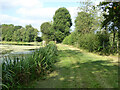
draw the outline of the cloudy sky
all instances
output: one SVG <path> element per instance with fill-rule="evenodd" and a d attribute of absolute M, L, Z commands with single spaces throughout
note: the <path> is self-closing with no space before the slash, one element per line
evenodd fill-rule
<path fill-rule="evenodd" d="M 52 21 L 52 18 L 56 10 L 61 7 L 66 7 L 69 11 L 71 15 L 72 20 L 73 24 L 78 11 L 77 8 L 78 7 L 80 6 L 79 2 L 82 0 L 0 0 L 0 15 L 1 19 L 0 23 L 3 24 L 9 24 L 20 25 L 24 26 L 30 24 L 35 28 L 38 28 L 36 29 L 40 30 L 40 26 L 43 22 Z M 98 4 L 100 0 L 95 1 L 95 0 L 92 1 L 96 4 Z M 74 29 L 74 26 L 72 26 L 72 29 Z"/>

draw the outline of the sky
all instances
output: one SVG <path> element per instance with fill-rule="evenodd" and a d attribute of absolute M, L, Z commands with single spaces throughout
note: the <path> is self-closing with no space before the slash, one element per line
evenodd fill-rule
<path fill-rule="evenodd" d="M 20 25 L 24 27 L 26 27 L 24 26 L 30 24 L 35 28 L 37 28 L 40 32 L 40 25 L 45 22 L 50 22 L 54 20 L 52 19 L 55 13 L 55 11 L 61 7 L 63 7 L 67 8 L 71 15 L 72 23 L 73 21 L 73 27 L 72 25 L 71 29 L 74 30 L 74 22 L 76 15 L 77 17 L 77 12 L 79 11 L 78 8 L 80 5 L 79 1 L 85 1 L 83 0 L 0 0 L 0 15 L 1 19 L 0 20 L 0 24 L 9 24 Z M 99 4 L 100 0 L 92 0 L 94 4 Z"/>

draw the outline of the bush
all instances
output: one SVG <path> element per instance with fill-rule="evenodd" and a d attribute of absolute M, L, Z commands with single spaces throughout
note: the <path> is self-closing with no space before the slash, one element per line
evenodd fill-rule
<path fill-rule="evenodd" d="M 55 44 L 55 41 L 50 41 L 49 44 Z"/>
<path fill-rule="evenodd" d="M 78 36 L 76 32 L 72 32 L 69 36 L 66 36 L 62 43 L 64 44 L 73 45 L 75 44 L 77 40 L 77 36 Z"/>
<path fill-rule="evenodd" d="M 91 33 L 81 34 L 76 32 L 72 32 L 69 36 L 66 37 L 63 41 L 64 44 L 73 45 L 74 45 L 80 48 L 86 49 L 91 52 L 101 52 L 101 54 L 110 54 L 110 48 L 109 37 L 109 33 L 103 32 L 98 32 L 95 34 L 96 33 Z"/>
<path fill-rule="evenodd" d="M 27 55 L 26 57 L 24 56 L 11 56 L 4 58 L 2 66 L 2 72 L 3 70 L 2 74 L 3 78 L 2 76 L 2 81 L 4 85 L 5 86 L 9 89 L 11 88 L 15 88 L 19 87 L 24 84 L 28 84 L 29 82 L 30 81 L 35 79 L 39 76 L 41 76 L 47 73 L 47 71 L 51 71 L 53 67 L 55 62 L 56 62 L 58 52 L 57 54 L 57 48 L 55 44 L 49 44 L 45 47 L 39 48 L 39 49 L 32 53 L 32 55 Z M 5 88 L 4 86 L 3 89 Z"/>
<path fill-rule="evenodd" d="M 79 47 L 81 47 L 85 49 L 88 49 L 90 52 L 97 51 L 99 44 L 98 38 L 97 38 L 95 34 L 89 33 L 90 34 L 85 34 L 80 36 L 78 41 Z"/>

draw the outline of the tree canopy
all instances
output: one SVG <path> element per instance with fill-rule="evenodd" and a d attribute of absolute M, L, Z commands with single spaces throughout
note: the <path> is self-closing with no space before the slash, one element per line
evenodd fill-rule
<path fill-rule="evenodd" d="M 9 24 L 2 24 L 2 40 L 5 41 L 18 41 L 31 42 L 36 41 L 36 39 L 38 36 L 38 30 L 34 28 L 30 25 L 26 25 L 25 28 L 21 26 L 14 26 L 13 24 L 7 25 Z"/>
<path fill-rule="evenodd" d="M 115 39 L 116 32 L 118 32 L 118 35 L 119 47 L 120 50 L 120 2 L 101 2 L 99 5 L 105 13 L 103 14 L 105 15 L 103 15 L 105 19 L 102 24 L 102 28 L 105 28 L 107 30 L 108 29 L 112 32 L 114 37 L 113 38 L 113 45 L 114 47 Z"/>
<path fill-rule="evenodd" d="M 83 33 L 87 33 L 93 31 L 92 29 L 94 28 L 92 28 L 93 22 L 93 18 L 90 16 L 91 15 L 85 12 L 79 12 L 77 18 L 76 16 L 75 25 L 75 30 L 78 32 Z"/>
<path fill-rule="evenodd" d="M 75 30 L 78 34 L 79 33 L 83 34 L 93 32 L 95 31 L 99 28 L 100 24 L 98 19 L 100 19 L 100 16 L 98 16 L 98 10 L 99 12 L 98 8 L 93 5 L 93 3 L 88 0 L 88 2 L 80 2 L 82 6 L 80 7 L 79 8 L 80 11 L 79 11 L 77 16 L 75 20 Z"/>
<path fill-rule="evenodd" d="M 53 15 L 53 24 L 52 31 L 54 31 L 54 34 L 55 38 L 53 38 L 59 42 L 62 42 L 63 39 L 70 34 L 70 28 L 72 25 L 71 16 L 69 12 L 66 8 L 62 7 L 63 8 L 58 8 L 60 9 L 56 10 L 54 17 Z"/>
<path fill-rule="evenodd" d="M 68 36 L 63 40 L 63 43 L 66 44 L 72 45 L 82 48 L 89 50 L 91 52 L 100 52 L 98 53 L 103 54 L 110 55 L 108 54 L 113 53 L 111 49 L 112 45 L 112 41 L 111 39 L 113 38 L 111 34 L 108 30 L 102 29 L 101 30 L 101 25 L 102 23 L 100 22 L 104 21 L 103 13 L 100 12 L 98 11 L 100 11 L 99 7 L 98 7 L 94 5 L 90 2 L 83 2 L 79 8 L 80 11 L 79 11 L 77 16 L 75 20 L 75 30 Z M 118 53 L 116 51 L 116 46 L 117 44 L 115 44 L 114 53 Z M 114 42 L 116 43 L 116 41 Z M 98 13 L 99 12 L 99 15 Z"/>
<path fill-rule="evenodd" d="M 53 34 L 51 30 L 52 26 L 50 22 L 46 22 L 42 23 L 42 25 L 40 27 L 42 34 L 42 39 L 48 42 L 53 40 Z"/>

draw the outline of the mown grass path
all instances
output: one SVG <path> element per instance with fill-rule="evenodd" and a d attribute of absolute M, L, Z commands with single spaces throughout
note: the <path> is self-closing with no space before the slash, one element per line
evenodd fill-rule
<path fill-rule="evenodd" d="M 39 79 L 33 82 L 32 82 L 30 86 L 34 88 L 117 88 L 118 86 L 118 64 L 115 60 L 115 62 L 111 59 L 94 54 L 83 51 L 78 49 L 71 46 L 70 46 L 59 44 L 58 46 L 57 44 L 59 51 L 58 61 L 55 65 L 55 70 L 47 76 L 45 80 L 39 80 Z"/>

